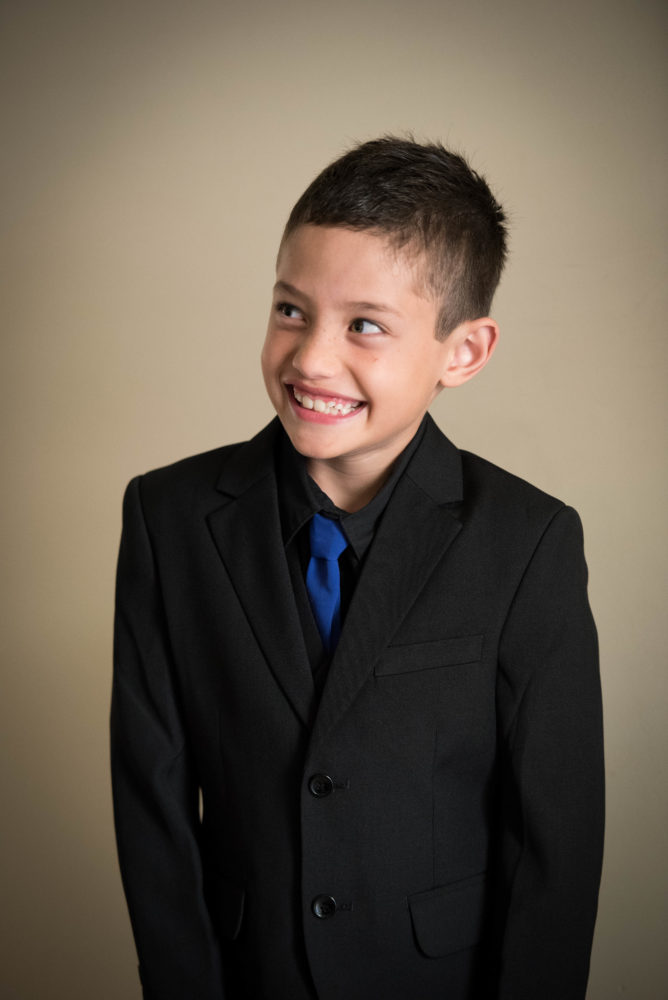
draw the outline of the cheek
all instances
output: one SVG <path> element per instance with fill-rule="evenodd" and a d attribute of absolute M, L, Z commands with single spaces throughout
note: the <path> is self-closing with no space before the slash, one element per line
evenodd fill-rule
<path fill-rule="evenodd" d="M 274 330 L 270 327 L 267 332 L 261 354 L 261 361 L 263 370 L 271 369 L 276 366 L 284 355 L 285 351 L 281 349 L 281 339 Z"/>
<path fill-rule="evenodd" d="M 275 386 L 279 367 L 271 345 L 265 344 L 261 354 L 261 369 L 264 382 L 268 392 L 273 399 L 273 387 Z"/>
<path fill-rule="evenodd" d="M 261 352 L 260 358 L 261 368 L 264 376 L 266 377 L 268 371 L 269 361 L 269 353 L 267 341 L 265 339 Z"/>

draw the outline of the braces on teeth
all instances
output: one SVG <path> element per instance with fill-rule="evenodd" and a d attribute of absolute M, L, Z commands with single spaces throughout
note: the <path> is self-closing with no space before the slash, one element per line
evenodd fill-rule
<path fill-rule="evenodd" d="M 357 402 L 344 403 L 333 400 L 326 402 L 320 398 L 313 398 L 305 394 L 301 394 L 293 386 L 293 393 L 295 398 L 301 406 L 307 409 L 312 409 L 317 412 L 332 415 L 345 415 L 358 408 L 361 404 Z"/>

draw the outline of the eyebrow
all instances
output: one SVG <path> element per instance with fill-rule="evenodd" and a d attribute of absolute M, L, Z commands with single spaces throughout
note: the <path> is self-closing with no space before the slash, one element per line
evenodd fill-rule
<path fill-rule="evenodd" d="M 369 311 L 399 315 L 397 310 L 387 305 L 366 301 L 352 301 L 345 303 L 345 308 L 353 310 L 363 312 Z M 274 286 L 274 291 L 283 292 L 310 302 L 309 296 L 294 286 L 282 280 L 278 280 Z"/>
<path fill-rule="evenodd" d="M 291 295 L 303 298 L 308 298 L 294 286 L 284 281 L 278 280 L 274 286 L 274 291 L 280 291 L 285 292 Z"/>

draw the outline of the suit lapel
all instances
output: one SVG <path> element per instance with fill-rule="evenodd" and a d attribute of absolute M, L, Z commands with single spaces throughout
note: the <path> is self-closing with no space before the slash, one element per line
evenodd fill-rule
<path fill-rule="evenodd" d="M 454 511 L 461 501 L 462 485 L 460 454 L 429 418 L 425 436 L 394 491 L 379 525 L 362 570 L 346 618 L 338 646 L 331 664 L 314 726 L 313 744 L 322 739 L 350 705 L 373 670 L 375 663 L 406 615 L 461 528 Z"/>
<path fill-rule="evenodd" d="M 303 723 L 308 726 L 312 718 L 314 686 L 296 606 L 282 539 L 273 456 L 278 423 L 276 419 L 255 438 L 238 449 L 225 467 L 217 488 L 228 497 L 227 502 L 208 517 L 211 534 L 260 647 L 282 691 Z"/>

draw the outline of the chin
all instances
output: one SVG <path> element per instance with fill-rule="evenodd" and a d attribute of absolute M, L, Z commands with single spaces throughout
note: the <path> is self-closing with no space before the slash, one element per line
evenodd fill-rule
<path fill-rule="evenodd" d="M 284 423 L 284 428 L 294 448 L 304 457 L 310 459 L 323 460 L 336 458 L 341 450 L 341 441 L 322 440 L 323 435 L 310 432 L 293 426 L 288 426 Z"/>

